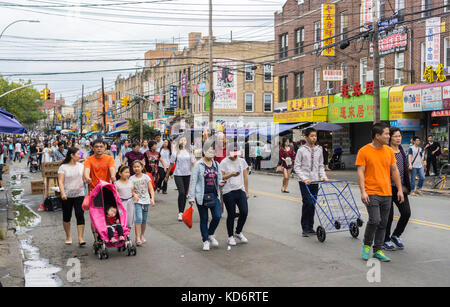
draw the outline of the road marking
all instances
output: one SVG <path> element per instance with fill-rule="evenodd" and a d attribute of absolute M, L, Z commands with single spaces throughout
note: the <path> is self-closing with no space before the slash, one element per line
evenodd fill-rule
<path fill-rule="evenodd" d="M 249 192 L 255 194 L 276 198 L 287 200 L 295 202 L 299 204 L 302 200 L 301 198 L 294 197 L 275 194 L 273 193 L 249 189 Z M 443 224 L 422 220 L 414 219 L 410 219 L 409 222 L 414 224 L 431 227 L 434 228 L 444 230 L 449 230 L 450 232 L 450 225 Z M 363 214 L 367 215 L 369 214 L 365 211 L 361 210 L 359 211 Z M 398 216 L 394 216 L 395 221 L 396 220 L 400 219 L 399 218 Z"/>

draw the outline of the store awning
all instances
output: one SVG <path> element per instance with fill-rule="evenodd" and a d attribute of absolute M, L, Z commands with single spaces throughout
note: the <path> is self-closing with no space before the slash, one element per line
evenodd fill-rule
<path fill-rule="evenodd" d="M 342 129 L 344 128 L 340 125 L 332 123 L 324 122 L 317 122 L 308 127 L 308 128 L 311 127 L 317 130 L 318 131 L 337 131 Z"/>
<path fill-rule="evenodd" d="M 110 136 L 117 135 L 123 133 L 128 133 L 128 129 L 122 129 L 124 130 L 119 130 L 111 132 L 109 132 L 105 135 Z"/>
<path fill-rule="evenodd" d="M 27 131 L 12 114 L 3 109 L 0 109 L 0 132 L 4 133 L 23 134 L 27 133 Z"/>

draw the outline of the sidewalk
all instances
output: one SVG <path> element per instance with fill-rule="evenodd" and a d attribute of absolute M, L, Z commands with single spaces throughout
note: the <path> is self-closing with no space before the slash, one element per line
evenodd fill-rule
<path fill-rule="evenodd" d="M 347 181 L 353 185 L 358 185 L 358 178 L 357 174 L 356 169 L 350 169 L 346 170 L 342 170 L 326 171 L 327 177 L 333 180 L 343 180 Z M 428 194 L 441 195 L 450 195 L 450 189 L 442 190 L 436 189 L 432 189 L 434 177 L 426 177 L 422 191 Z M 281 178 L 282 174 L 280 173 L 275 173 L 275 169 L 265 169 L 267 170 L 256 171 L 252 170 L 252 173 L 264 175 L 280 176 Z M 294 173 L 294 175 L 290 177 L 297 179 L 297 177 Z"/>
<path fill-rule="evenodd" d="M 20 245 L 19 247 L 19 242 L 15 234 L 14 221 L 14 210 L 10 188 L 10 175 L 3 174 L 3 184 L 5 191 L 0 192 L 0 233 L 3 237 L 0 236 L 0 283 L 5 287 L 24 287 L 24 276 L 22 259 Z"/>

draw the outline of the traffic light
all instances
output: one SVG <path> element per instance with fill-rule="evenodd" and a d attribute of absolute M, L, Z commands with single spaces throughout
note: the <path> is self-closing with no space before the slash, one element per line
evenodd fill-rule
<path fill-rule="evenodd" d="M 51 91 L 48 89 L 46 89 L 46 96 L 47 98 L 45 99 L 50 100 L 51 98 Z"/>
<path fill-rule="evenodd" d="M 40 91 L 40 99 L 45 101 L 46 100 L 45 97 L 45 90 L 44 89 Z"/>
<path fill-rule="evenodd" d="M 121 101 L 121 106 L 124 107 L 128 107 L 129 105 L 130 98 L 127 96 L 126 96 L 122 98 Z"/>

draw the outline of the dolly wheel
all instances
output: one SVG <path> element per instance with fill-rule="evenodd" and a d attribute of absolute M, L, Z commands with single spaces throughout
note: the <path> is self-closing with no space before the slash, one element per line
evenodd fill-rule
<path fill-rule="evenodd" d="M 324 242 L 326 238 L 326 234 L 325 230 L 322 226 L 318 226 L 316 231 L 317 237 L 320 242 Z"/>

